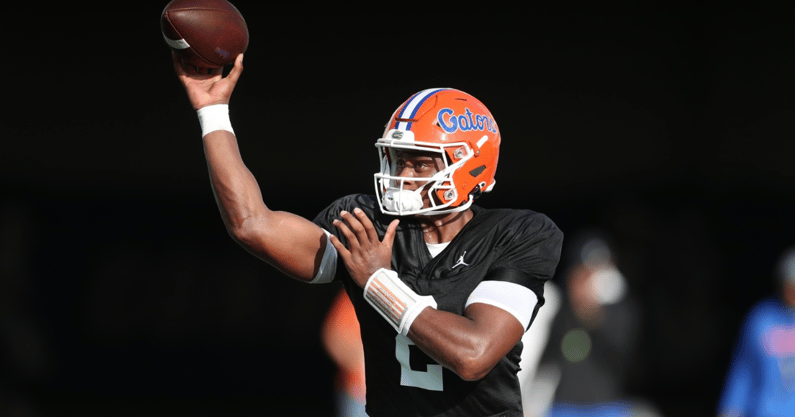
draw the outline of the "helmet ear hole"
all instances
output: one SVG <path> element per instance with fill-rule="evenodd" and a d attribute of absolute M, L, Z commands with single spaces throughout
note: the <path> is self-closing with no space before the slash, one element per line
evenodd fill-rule
<path fill-rule="evenodd" d="M 473 177 L 477 177 L 483 173 L 484 170 L 485 172 L 486 166 L 487 165 L 481 165 L 469 171 L 469 174 Z M 484 182 L 484 186 L 485 188 L 485 184 Z"/>

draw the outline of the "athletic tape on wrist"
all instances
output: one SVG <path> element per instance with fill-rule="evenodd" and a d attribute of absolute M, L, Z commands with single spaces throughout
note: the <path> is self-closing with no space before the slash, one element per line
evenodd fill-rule
<path fill-rule="evenodd" d="M 204 107 L 198 110 L 197 113 L 202 131 L 202 138 L 213 131 L 224 130 L 234 133 L 229 116 L 229 108 L 228 104 L 217 104 Z"/>
<path fill-rule="evenodd" d="M 432 296 L 420 296 L 400 280 L 396 272 L 381 268 L 368 279 L 364 289 L 364 297 L 373 308 L 383 317 L 401 334 L 405 336 L 413 322 L 425 307 L 437 308 L 437 304 Z"/>

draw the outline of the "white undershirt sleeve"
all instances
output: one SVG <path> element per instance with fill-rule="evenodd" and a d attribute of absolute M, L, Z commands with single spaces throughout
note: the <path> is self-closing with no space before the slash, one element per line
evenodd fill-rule
<path fill-rule="evenodd" d="M 327 241 L 326 246 L 317 275 L 308 283 L 313 284 L 320 284 L 332 282 L 336 274 L 337 260 L 338 254 L 335 248 L 329 239 L 330 233 L 324 229 Z"/>
<path fill-rule="evenodd" d="M 517 319 L 526 330 L 530 323 L 534 309 L 538 301 L 536 294 L 531 290 L 521 285 L 509 282 L 499 281 L 483 281 L 476 287 L 467 300 L 465 308 L 474 303 L 482 303 L 492 305 L 508 312 L 517 318 Z"/>

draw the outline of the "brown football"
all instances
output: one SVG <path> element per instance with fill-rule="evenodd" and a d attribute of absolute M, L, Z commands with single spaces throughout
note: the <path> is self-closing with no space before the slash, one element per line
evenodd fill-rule
<path fill-rule="evenodd" d="M 247 49 L 249 40 L 247 24 L 238 9 L 226 0 L 172 0 L 166 5 L 161 16 L 161 30 L 166 42 L 186 63 L 203 68 L 219 68 L 233 63 L 236 57 Z"/>

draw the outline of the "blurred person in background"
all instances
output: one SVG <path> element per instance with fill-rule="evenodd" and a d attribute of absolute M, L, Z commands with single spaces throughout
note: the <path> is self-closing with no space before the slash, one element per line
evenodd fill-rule
<path fill-rule="evenodd" d="M 334 382 L 336 413 L 337 417 L 366 417 L 365 406 L 365 392 L 364 353 L 360 333 L 360 329 L 354 308 L 344 289 L 338 292 L 333 301 L 322 326 L 321 337 L 324 348 L 337 367 L 337 372 Z"/>
<path fill-rule="evenodd" d="M 660 414 L 644 400 L 632 397 L 628 391 L 629 378 L 641 326 L 640 309 L 630 290 L 627 279 L 617 267 L 615 254 L 606 237 L 599 233 L 586 233 L 575 239 L 569 253 L 571 257 L 567 271 L 563 274 L 561 304 L 552 322 L 547 348 L 534 377 L 531 393 L 535 416 L 561 417 L 578 416 L 655 416 Z"/>
<path fill-rule="evenodd" d="M 795 416 L 795 246 L 783 252 L 777 266 L 778 294 L 764 299 L 757 303 L 745 317 L 733 353 L 733 357 L 727 375 L 719 403 L 718 414 L 723 417 Z"/>

